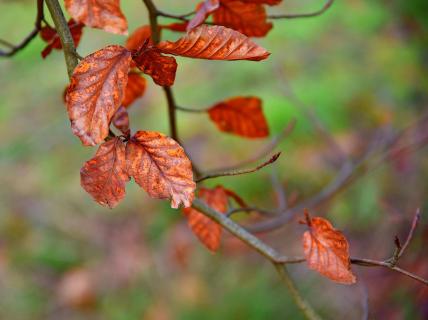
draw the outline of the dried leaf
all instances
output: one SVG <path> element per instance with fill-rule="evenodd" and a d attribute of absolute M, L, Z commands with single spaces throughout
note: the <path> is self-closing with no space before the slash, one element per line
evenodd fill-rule
<path fill-rule="evenodd" d="M 110 121 L 121 104 L 128 79 L 128 74 L 131 58 L 131 54 L 126 48 L 116 45 L 112 45 L 98 51 L 84 58 L 74 70 L 66 97 L 67 106 L 72 129 L 74 134 L 79 137 L 84 145 L 95 145 L 103 141 L 108 135 Z"/>
<path fill-rule="evenodd" d="M 113 117 L 112 122 L 115 127 L 121 131 L 124 135 L 128 137 L 130 135 L 129 120 L 129 116 L 127 111 L 125 107 L 121 106 L 116 112 Z"/>
<path fill-rule="evenodd" d="M 222 227 L 217 223 L 194 208 L 185 208 L 183 212 L 187 217 L 189 226 L 193 232 L 204 245 L 210 250 L 214 252 L 219 248 L 222 231 Z M 213 189 L 201 188 L 199 191 L 199 198 L 205 201 L 208 206 L 222 213 L 226 212 L 228 204 L 227 196 L 224 190 L 221 186 L 218 186 Z"/>
<path fill-rule="evenodd" d="M 186 30 L 187 31 L 189 31 L 197 27 L 203 23 L 210 13 L 211 13 L 218 9 L 220 5 L 220 0 L 205 0 L 197 6 L 196 13 L 192 19 L 188 24 Z"/>
<path fill-rule="evenodd" d="M 125 197 L 125 183 L 130 180 L 126 170 L 125 145 L 120 138 L 116 137 L 100 145 L 96 155 L 90 160 L 85 163 L 81 170 L 81 185 L 99 204 L 113 208 Z"/>
<path fill-rule="evenodd" d="M 128 38 L 125 46 L 130 50 L 139 50 L 146 42 L 151 40 L 151 30 L 150 26 L 146 25 L 143 25 L 135 30 Z"/>
<path fill-rule="evenodd" d="M 41 54 L 44 59 L 51 53 L 53 49 L 62 50 L 62 45 L 60 39 L 55 29 L 48 26 L 44 26 L 40 31 L 40 35 L 43 40 L 48 44 L 43 50 Z M 82 30 L 85 25 L 78 23 L 71 18 L 68 23 L 69 28 L 76 48 L 78 47 L 82 34 Z"/>
<path fill-rule="evenodd" d="M 167 56 L 162 55 L 159 49 L 153 46 L 148 43 L 146 43 L 143 48 L 140 49 L 138 55 L 134 57 L 134 61 L 139 69 L 144 73 L 152 77 L 153 81 L 157 84 L 161 86 L 172 86 L 175 80 L 177 65 L 175 58 Z"/>
<path fill-rule="evenodd" d="M 310 229 L 303 234 L 303 245 L 306 258 L 309 268 L 314 270 L 334 281 L 345 284 L 352 284 L 356 282 L 356 278 L 353 274 L 350 266 L 349 245 L 344 235 L 339 231 L 333 228 L 330 222 L 325 219 L 318 217 L 308 218 L 308 225 Z"/>
<path fill-rule="evenodd" d="M 259 46 L 246 36 L 234 30 L 226 28 L 222 26 L 214 26 L 200 25 L 175 42 L 165 41 L 158 44 L 158 48 L 165 53 L 193 58 L 219 60 L 252 60 L 259 61 L 267 58 L 269 54 L 265 49 Z"/>
<path fill-rule="evenodd" d="M 130 72 L 128 75 L 128 82 L 125 91 L 124 97 L 122 103 L 123 106 L 126 107 L 130 106 L 133 102 L 144 95 L 146 88 L 146 79 L 139 74 L 135 72 Z"/>
<path fill-rule="evenodd" d="M 178 23 L 173 23 L 166 25 L 160 25 L 159 27 L 162 29 L 166 29 L 177 32 L 186 32 L 188 24 L 188 22 L 180 22 Z"/>
<path fill-rule="evenodd" d="M 177 209 L 182 203 L 185 207 L 189 207 L 193 201 L 195 186 L 193 179 L 192 166 L 182 147 L 174 140 L 158 132 L 148 131 L 138 131 L 129 141 L 127 147 L 127 156 L 128 172 L 135 180 L 152 198 L 171 199 L 171 206 Z"/>
<path fill-rule="evenodd" d="M 268 22 L 266 12 L 264 6 L 253 1 L 251 3 L 236 0 L 230 1 L 226 1 L 222 0 L 219 8 L 213 13 L 213 20 L 214 24 L 221 25 L 238 31 L 250 37 L 263 37 L 272 29 L 272 23 Z"/>
<path fill-rule="evenodd" d="M 219 130 L 249 138 L 262 138 L 269 135 L 269 129 L 262 110 L 262 101 L 256 97 L 236 97 L 219 103 L 207 110 L 211 119 L 215 123 Z"/>
<path fill-rule="evenodd" d="M 111 33 L 127 35 L 127 21 L 120 8 L 120 0 L 65 0 L 65 5 L 67 10 L 73 19 L 88 26 L 95 28 L 99 28 Z"/>

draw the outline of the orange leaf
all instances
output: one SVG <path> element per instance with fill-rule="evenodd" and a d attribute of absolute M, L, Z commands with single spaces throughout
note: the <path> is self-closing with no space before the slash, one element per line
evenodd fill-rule
<path fill-rule="evenodd" d="M 138 131 L 130 140 L 127 145 L 127 156 L 128 172 L 135 180 L 151 197 L 163 199 L 170 198 L 172 207 L 177 208 L 182 204 L 186 207 L 190 206 L 193 200 L 195 187 L 195 183 L 193 179 L 192 166 L 182 147 L 174 140 L 158 132 L 148 131 Z"/>
<path fill-rule="evenodd" d="M 262 101 L 256 97 L 236 97 L 219 103 L 207 110 L 211 119 L 217 126 L 219 130 L 235 134 L 249 138 L 262 138 L 269 135 L 269 129 L 262 110 Z"/>
<path fill-rule="evenodd" d="M 186 32 L 188 24 L 188 22 L 182 22 L 178 23 L 173 23 L 166 25 L 160 25 L 158 26 L 162 29 L 167 29 L 172 31 L 181 32 Z"/>
<path fill-rule="evenodd" d="M 40 31 L 40 35 L 43 40 L 47 43 L 47 45 L 42 52 L 42 57 L 45 58 L 50 54 L 53 49 L 57 49 L 58 50 L 62 49 L 62 45 L 59 37 L 55 29 L 48 26 L 44 26 Z M 76 48 L 78 46 L 82 35 L 82 30 L 84 25 L 76 22 L 71 18 L 68 23 L 69 28 Z"/>
<path fill-rule="evenodd" d="M 85 163 L 81 170 L 81 185 L 99 204 L 113 208 L 125 197 L 125 183 L 130 180 L 126 170 L 125 146 L 120 138 L 116 137 L 100 145 L 95 157 Z"/>
<path fill-rule="evenodd" d="M 138 51 L 137 55 L 133 58 L 138 68 L 144 73 L 152 77 L 153 81 L 157 84 L 161 86 L 172 86 L 175 80 L 177 65 L 175 58 L 167 56 L 162 55 L 159 49 L 153 46 L 146 41 L 146 44 Z"/>
<path fill-rule="evenodd" d="M 306 258 L 309 268 L 314 270 L 334 281 L 345 284 L 352 284 L 356 282 L 356 276 L 352 273 L 350 265 L 349 245 L 344 235 L 339 231 L 333 228 L 330 222 L 325 219 L 318 217 L 311 218 L 307 217 L 310 230 L 303 233 L 303 245 Z"/>
<path fill-rule="evenodd" d="M 144 95 L 146 88 L 146 79 L 139 74 L 135 72 L 129 72 L 128 77 L 128 82 L 125 91 L 124 97 L 122 103 L 123 107 L 127 107 L 130 105 L 136 100 Z"/>
<path fill-rule="evenodd" d="M 221 3 L 220 8 L 213 13 L 213 20 L 214 24 L 221 25 L 238 31 L 250 37 L 263 37 L 269 32 L 272 27 L 272 23 L 266 21 L 267 17 L 265 9 L 262 5 L 254 2 L 250 3 L 236 0 L 230 1 L 226 1 L 222 0 Z"/>
<path fill-rule="evenodd" d="M 120 8 L 120 0 L 65 0 L 65 5 L 67 10 L 73 19 L 90 27 L 102 29 L 108 32 L 127 35 L 127 21 Z"/>
<path fill-rule="evenodd" d="M 205 0 L 204 2 L 200 3 L 197 7 L 195 16 L 192 19 L 188 24 L 186 30 L 189 31 L 197 27 L 203 23 L 210 13 L 211 13 L 218 9 L 220 5 L 220 0 Z"/>
<path fill-rule="evenodd" d="M 112 45 L 98 51 L 84 58 L 74 70 L 66 96 L 66 101 L 72 129 L 74 134 L 79 137 L 84 145 L 95 145 L 103 141 L 108 135 L 110 121 L 121 104 L 128 79 L 128 74 L 131 58 L 131 54 L 126 48 L 116 45 Z"/>
<path fill-rule="evenodd" d="M 148 40 L 150 40 L 151 36 L 151 30 L 150 26 L 146 25 L 143 25 L 135 30 L 128 38 L 125 46 L 130 50 L 137 50 L 141 48 L 146 42 Z"/>
<path fill-rule="evenodd" d="M 189 226 L 193 232 L 204 245 L 210 250 L 214 252 L 219 248 L 222 231 L 222 227 L 217 223 L 194 208 L 185 208 L 183 212 L 187 217 Z M 201 188 L 199 191 L 199 197 L 206 202 L 207 205 L 220 212 L 225 213 L 228 205 L 227 196 L 224 190 L 221 186 L 218 186 L 213 189 Z"/>
<path fill-rule="evenodd" d="M 158 48 L 165 53 L 193 58 L 217 60 L 254 60 L 259 61 L 267 58 L 269 54 L 265 49 L 259 46 L 246 36 L 234 30 L 226 28 L 222 26 L 214 26 L 200 25 L 175 42 L 165 41 L 158 44 Z"/>
<path fill-rule="evenodd" d="M 121 106 L 119 108 L 114 115 L 112 121 L 113 125 L 122 132 L 125 136 L 129 136 L 130 134 L 129 121 L 129 116 L 127 111 L 125 107 Z"/>

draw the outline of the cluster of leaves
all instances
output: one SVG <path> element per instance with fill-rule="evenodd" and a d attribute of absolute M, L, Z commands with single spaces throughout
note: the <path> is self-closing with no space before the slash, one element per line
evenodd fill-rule
<path fill-rule="evenodd" d="M 125 197 L 125 185 L 132 177 L 152 198 L 171 199 L 172 208 L 185 207 L 183 211 L 193 232 L 209 250 L 215 251 L 219 248 L 222 231 L 221 226 L 191 206 L 196 187 L 193 177 L 191 162 L 178 142 L 160 132 L 142 131 L 131 133 L 127 108 L 144 94 L 147 84 L 142 74 L 150 76 L 156 85 L 169 87 L 174 84 L 177 67 L 176 56 L 200 59 L 223 60 L 246 60 L 259 61 L 267 58 L 270 54 L 248 37 L 264 37 L 273 26 L 267 20 L 264 5 L 276 5 L 282 0 L 206 0 L 198 5 L 193 20 L 184 23 L 161 26 L 176 31 L 187 31 L 179 40 L 154 43 L 150 26 L 143 26 L 135 30 L 127 40 L 125 46 L 110 45 L 83 58 L 75 69 L 65 93 L 65 99 L 73 133 L 78 137 L 85 146 L 99 146 L 95 156 L 84 164 L 81 170 L 81 185 L 98 203 L 113 208 Z M 312 218 L 307 215 L 305 223 L 310 229 L 303 234 L 303 247 L 308 266 L 334 281 L 347 284 L 355 283 L 356 279 L 350 269 L 349 245 L 342 233 L 334 229 L 328 221 L 318 217 Z M 234 97 L 216 104 L 205 110 L 220 130 L 249 138 L 262 138 L 268 136 L 269 129 L 262 110 L 262 101 L 256 97 Z M 71 16 L 69 27 L 76 46 L 81 39 L 83 26 L 98 28 L 117 34 L 127 34 L 127 21 L 120 9 L 119 0 L 65 0 L 66 7 Z M 213 188 L 199 188 L 198 196 L 214 209 L 224 214 L 228 211 L 231 199 L 241 206 L 246 206 L 244 201 L 234 192 L 221 186 Z M 62 49 L 56 30 L 46 25 L 39 33 L 48 46 L 41 52 L 44 58 L 54 49 Z M 111 129 L 112 124 L 122 133 L 118 136 L 114 135 Z M 202 24 L 212 15 L 212 25 Z"/>

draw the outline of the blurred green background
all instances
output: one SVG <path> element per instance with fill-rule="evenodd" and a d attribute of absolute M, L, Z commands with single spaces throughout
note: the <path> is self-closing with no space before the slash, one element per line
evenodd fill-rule
<path fill-rule="evenodd" d="M 127 186 L 127 198 L 115 209 L 109 211 L 93 202 L 80 186 L 79 169 L 96 151 L 83 146 L 71 132 L 61 94 L 68 80 L 62 53 L 56 50 L 44 61 L 40 54 L 45 44 L 38 38 L 11 59 L 0 59 L 0 319 L 251 319 L 302 319 L 301 315 L 270 265 L 226 234 L 220 252 L 214 255 L 203 248 L 189 230 L 180 212 L 170 209 L 167 202 L 152 200 L 132 182 Z M 255 95 L 263 99 L 265 112 L 273 135 L 278 134 L 293 118 L 298 119 L 295 131 L 278 147 L 284 153 L 276 165 L 251 175 L 208 181 L 209 186 L 220 184 L 236 191 L 249 203 L 268 208 L 277 206 L 270 178 L 275 174 L 288 192 L 300 201 L 322 189 L 337 173 L 336 157 L 299 106 L 289 96 L 290 87 L 301 103 L 305 104 L 350 155 L 359 155 L 379 129 L 400 130 L 421 117 L 428 104 L 428 4 L 426 0 L 340 0 L 322 16 L 310 19 L 277 20 L 266 38 L 254 40 L 273 53 L 269 59 L 260 63 L 207 61 L 177 58 L 179 65 L 174 91 L 179 105 L 194 108 L 206 108 L 221 100 L 238 95 Z M 352 255 L 380 259 L 388 257 L 393 249 L 392 239 L 395 234 L 405 237 L 415 207 L 426 207 L 428 161 L 426 150 L 406 154 L 393 163 L 387 163 L 366 175 L 312 214 L 326 216 L 350 239 Z M 428 317 L 428 292 L 420 284 L 384 270 L 353 267 L 360 283 L 349 287 L 335 284 L 310 271 L 303 264 L 289 267 L 300 289 L 326 319 L 363 319 L 368 311 L 372 319 L 423 319 Z M 262 148 L 268 141 L 252 141 L 218 132 L 206 115 L 178 113 L 179 134 L 193 161 L 203 170 L 234 163 Z M 162 90 L 148 78 L 148 91 L 130 110 L 132 130 L 155 130 L 168 133 L 167 108 Z M 35 15 L 34 1 L 10 1 L 0 0 L 0 38 L 16 44 L 32 29 Z M 427 215 L 423 212 L 421 225 L 403 262 L 406 268 L 427 278 L 428 262 L 426 245 L 428 238 Z M 300 237 L 304 229 L 295 219 L 283 228 L 261 238 L 288 255 L 301 255 Z M 112 43 L 123 44 L 126 38 L 86 28 L 78 51 L 83 56 Z M 121 1 L 131 31 L 147 22 L 147 13 L 141 1 Z M 308 12 L 320 8 L 322 1 L 284 0 L 280 6 L 267 8 L 270 13 Z M 184 13 L 193 10 L 196 0 L 155 0 L 161 10 L 173 13 Z M 175 39 L 180 35 L 165 31 L 163 39 Z"/>

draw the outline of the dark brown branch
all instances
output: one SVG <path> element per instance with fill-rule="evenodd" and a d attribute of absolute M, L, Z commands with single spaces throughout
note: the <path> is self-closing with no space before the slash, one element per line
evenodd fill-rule
<path fill-rule="evenodd" d="M 171 133 L 171 137 L 178 142 L 179 142 L 176 119 L 176 107 L 175 100 L 172 91 L 173 90 L 169 87 L 163 87 L 168 104 L 169 125 Z"/>
<path fill-rule="evenodd" d="M 3 40 L 0 42 L 11 49 L 8 51 L 4 51 L 0 50 L 0 57 L 10 57 L 14 55 L 27 46 L 38 34 L 42 27 L 42 23 L 44 20 L 44 12 L 43 8 L 44 0 L 37 0 L 37 11 L 34 28 L 19 44 L 15 45 Z"/>
<path fill-rule="evenodd" d="M 311 13 L 295 14 L 288 14 L 270 15 L 269 14 L 268 19 L 289 19 L 308 18 L 315 17 L 321 15 L 329 9 L 332 5 L 334 1 L 335 0 L 328 0 L 321 9 Z"/>
<path fill-rule="evenodd" d="M 187 18 L 190 16 L 195 14 L 195 11 L 192 11 L 188 13 L 180 15 L 171 14 L 164 12 L 160 10 L 157 10 L 157 15 L 160 16 L 168 18 L 180 20 L 186 22 L 189 20 L 185 18 Z"/>
<path fill-rule="evenodd" d="M 264 167 L 273 163 L 278 159 L 281 154 L 281 152 L 274 154 L 269 160 L 261 164 L 254 168 L 245 170 L 239 170 L 220 172 L 203 175 L 195 181 L 200 182 L 204 180 L 213 178 L 229 176 L 233 176 L 246 174 L 255 172 L 263 168 Z"/>

